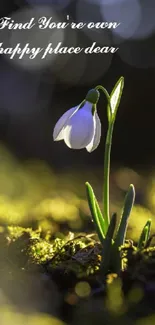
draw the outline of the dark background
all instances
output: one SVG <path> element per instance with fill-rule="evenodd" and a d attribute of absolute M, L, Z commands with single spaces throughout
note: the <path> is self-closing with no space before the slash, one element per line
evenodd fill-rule
<path fill-rule="evenodd" d="M 119 47 L 118 51 L 109 58 L 109 54 L 83 55 L 70 55 L 66 64 L 63 54 L 50 65 L 49 63 L 41 68 L 41 64 L 35 68 L 19 64 L 17 59 L 10 60 L 1 54 L 0 59 L 0 141 L 6 145 L 20 160 L 35 158 L 45 161 L 56 169 L 79 167 L 83 165 L 98 166 L 103 164 L 103 154 L 105 137 L 107 128 L 106 107 L 106 101 L 102 93 L 98 106 L 98 111 L 103 126 L 101 143 L 97 150 L 90 154 L 85 150 L 70 150 L 62 141 L 54 144 L 52 136 L 55 123 L 66 110 L 80 103 L 84 98 L 89 89 L 101 84 L 110 92 L 121 75 L 125 77 L 125 86 L 115 125 L 112 152 L 112 164 L 117 165 L 142 168 L 150 167 L 155 164 L 155 55 L 155 25 L 152 14 L 155 8 L 154 1 L 138 1 L 141 11 L 141 18 L 137 27 L 130 37 L 112 35 L 111 31 L 92 31 L 92 35 L 85 34 L 83 30 L 76 33 L 78 45 L 88 47 L 96 40 L 98 46 L 106 46 L 108 36 L 111 46 Z M 66 6 L 51 0 L 43 2 L 56 13 L 60 20 L 66 21 L 66 15 L 70 15 L 71 20 L 78 21 L 77 11 L 81 13 L 81 20 L 85 17 L 86 21 L 106 21 L 101 14 L 101 8 L 97 0 L 96 5 L 83 0 L 84 7 L 78 7 L 78 1 L 72 1 Z M 12 17 L 21 10 L 31 9 L 35 5 L 42 5 L 42 1 L 19 1 L 1 0 L 0 7 L 0 16 Z M 122 0 L 117 17 L 115 7 L 111 4 L 111 21 L 117 21 L 118 16 L 120 21 L 124 19 L 121 27 L 123 31 L 130 31 L 134 23 L 131 18 L 134 14 L 134 7 L 125 9 L 127 4 L 126 0 Z M 7 44 L 11 31 L 0 30 L 0 41 Z M 65 44 L 72 46 L 74 42 L 74 35 L 68 34 L 65 40 Z M 17 44 L 21 39 L 21 30 L 19 41 L 17 33 Z M 16 31 L 12 31 L 15 36 Z"/>

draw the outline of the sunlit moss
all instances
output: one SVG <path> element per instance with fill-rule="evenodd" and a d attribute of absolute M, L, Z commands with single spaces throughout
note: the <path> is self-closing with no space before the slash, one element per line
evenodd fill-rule
<path fill-rule="evenodd" d="M 35 243 L 33 246 L 30 247 L 30 254 L 36 262 L 42 263 L 53 257 L 54 253 L 54 252 L 53 248 L 51 244 L 45 241 Z"/>
<path fill-rule="evenodd" d="M 39 239 L 40 237 L 40 231 L 34 231 L 30 228 L 25 228 L 17 226 L 9 226 L 7 227 L 8 233 L 8 235 L 11 240 L 15 240 L 22 236 L 25 232 L 26 233 L 30 236 L 31 239 Z"/>
<path fill-rule="evenodd" d="M 7 226 L 7 235 L 6 235 L 9 240 L 18 244 L 14 247 L 20 251 L 24 243 L 25 247 L 25 248 L 28 260 L 29 260 L 33 263 L 37 263 L 41 264 L 51 259 L 62 246 L 65 242 L 62 240 L 57 238 L 55 241 L 51 242 L 50 243 L 47 239 L 41 238 L 41 229 L 34 231 L 30 228 L 26 228 L 9 226 L 8 228 Z"/>
<path fill-rule="evenodd" d="M 26 228 L 9 226 L 4 233 L 3 236 L 7 238 L 9 245 L 10 258 L 14 258 L 17 264 L 22 266 L 27 267 L 26 264 L 30 266 L 30 264 L 38 264 L 43 265 L 46 263 L 47 268 L 50 272 L 56 268 L 62 268 L 64 273 L 72 271 L 80 278 L 84 276 L 94 275 L 99 269 L 101 258 L 100 251 L 101 253 L 101 248 L 100 244 L 96 243 L 89 235 L 80 235 L 76 237 L 71 232 L 66 236 L 61 237 L 51 241 L 49 235 L 42 237 L 41 229 L 34 231 L 30 228 Z"/>
<path fill-rule="evenodd" d="M 101 247 L 98 243 L 90 242 L 86 235 L 85 237 L 78 238 L 78 237 L 70 241 L 68 241 L 63 245 L 59 251 L 52 260 L 53 261 L 49 261 L 48 268 L 49 270 L 53 268 L 61 268 L 66 273 L 73 271 L 79 279 L 83 277 L 96 274 L 96 273 L 99 269 L 99 267 L 101 259 L 100 260 Z"/>

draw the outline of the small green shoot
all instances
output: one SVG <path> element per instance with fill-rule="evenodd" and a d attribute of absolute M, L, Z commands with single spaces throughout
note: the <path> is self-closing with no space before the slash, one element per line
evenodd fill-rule
<path fill-rule="evenodd" d="M 151 219 L 149 219 L 146 223 L 143 229 L 138 242 L 137 249 L 139 250 L 143 250 L 141 249 L 145 248 L 146 245 L 149 239 L 151 227 Z"/>

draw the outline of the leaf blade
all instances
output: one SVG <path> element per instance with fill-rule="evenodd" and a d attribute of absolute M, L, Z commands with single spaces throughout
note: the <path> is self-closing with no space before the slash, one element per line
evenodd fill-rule
<path fill-rule="evenodd" d="M 102 244 L 103 245 L 105 237 L 105 226 L 104 219 L 103 217 L 100 209 L 96 198 L 92 187 L 91 186 L 87 181 L 85 184 L 86 185 L 86 189 L 88 201 L 89 206 L 96 230 L 99 238 Z"/>
<path fill-rule="evenodd" d="M 135 189 L 133 185 L 134 184 L 130 184 L 130 186 L 125 198 L 125 200 L 122 214 L 118 228 L 115 238 L 115 246 L 118 247 L 124 244 L 125 237 L 127 229 L 128 219 L 130 215 L 134 203 L 135 197 Z"/>

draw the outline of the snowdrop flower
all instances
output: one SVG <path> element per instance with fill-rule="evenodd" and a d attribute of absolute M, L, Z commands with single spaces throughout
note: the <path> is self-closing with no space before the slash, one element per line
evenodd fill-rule
<path fill-rule="evenodd" d="M 58 141 L 63 140 L 69 148 L 75 149 L 79 149 L 86 148 L 88 152 L 91 152 L 97 148 L 99 144 L 101 135 L 101 125 L 99 117 L 96 110 L 96 105 L 98 101 L 99 97 L 99 92 L 95 89 L 91 89 L 87 94 L 86 98 L 81 104 L 70 109 L 63 114 L 56 124 L 54 129 L 53 136 L 54 141 Z"/>

